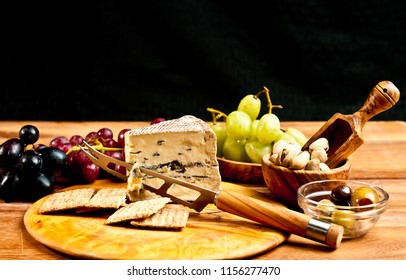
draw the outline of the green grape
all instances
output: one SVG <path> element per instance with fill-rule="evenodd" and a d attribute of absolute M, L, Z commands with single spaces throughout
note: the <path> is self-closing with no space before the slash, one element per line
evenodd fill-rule
<path fill-rule="evenodd" d="M 248 161 L 248 157 L 245 151 L 245 146 L 246 140 L 236 140 L 231 137 L 227 137 L 227 138 L 224 143 L 223 148 L 223 154 L 226 159 L 243 162 L 247 162 Z"/>
<path fill-rule="evenodd" d="M 257 137 L 259 142 L 265 144 L 269 144 L 273 142 L 279 135 L 281 132 L 280 127 L 280 123 L 279 119 L 276 115 L 271 113 L 267 113 L 262 116 L 258 123 L 257 130 Z"/>
<path fill-rule="evenodd" d="M 256 163 L 261 163 L 262 159 L 262 157 L 266 154 L 271 152 L 272 150 L 272 144 L 263 144 L 256 140 L 250 140 L 252 141 L 247 141 L 245 145 L 245 149 L 246 153 L 251 161 L 251 162 Z"/>
<path fill-rule="evenodd" d="M 227 137 L 227 132 L 225 127 L 226 126 L 220 123 L 211 123 L 210 126 L 216 135 L 217 139 L 217 155 L 218 157 L 222 157 L 223 155 L 223 146 L 225 141 Z"/>
<path fill-rule="evenodd" d="M 256 96 L 250 94 L 246 96 L 240 101 L 237 111 L 242 111 L 246 113 L 250 116 L 252 120 L 255 120 L 258 116 L 260 112 L 261 107 L 261 103 L 260 99 Z"/>
<path fill-rule="evenodd" d="M 279 141 L 280 140 L 286 140 L 288 142 L 296 142 L 296 139 L 291 135 L 285 132 L 283 132 L 282 129 L 278 136 L 274 141 L 275 142 Z"/>
<path fill-rule="evenodd" d="M 226 121 L 226 128 L 228 135 L 234 139 L 239 140 L 245 140 L 249 137 L 251 133 L 251 129 L 252 121 L 249 115 L 246 113 L 242 111 L 233 111 L 227 116 Z"/>
<path fill-rule="evenodd" d="M 246 140 L 248 141 L 253 140 L 257 140 L 257 128 L 259 121 L 257 118 L 256 120 L 252 121 L 251 129 L 251 133 L 248 139 Z"/>
<path fill-rule="evenodd" d="M 306 143 L 308 139 L 307 138 L 302 132 L 295 128 L 291 128 L 291 127 L 287 129 L 286 128 L 285 133 L 291 135 L 296 141 L 298 143 L 303 147 L 305 143 Z"/>

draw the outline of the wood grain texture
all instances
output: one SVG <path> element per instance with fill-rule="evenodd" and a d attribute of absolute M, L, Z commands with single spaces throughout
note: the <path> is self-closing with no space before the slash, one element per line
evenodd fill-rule
<path fill-rule="evenodd" d="M 308 232 L 308 225 L 312 217 L 289 209 L 288 208 L 279 206 L 272 203 L 267 203 L 260 200 L 256 200 L 232 191 L 222 190 L 219 194 L 215 205 L 220 209 L 251 220 L 256 221 L 262 224 L 275 228 L 303 237 L 312 239 Z M 341 242 L 344 230 L 342 227 L 335 224 L 330 224 L 330 229 L 324 237 L 324 240 L 316 240 L 333 248 L 337 248 Z"/>
<path fill-rule="evenodd" d="M 265 182 L 263 177 L 262 172 L 261 164 L 255 163 L 251 163 L 239 162 L 231 160 L 228 160 L 224 158 L 218 158 L 219 166 L 222 178 L 227 179 L 233 181 L 246 183 L 259 184 L 264 184 Z"/>
<path fill-rule="evenodd" d="M 364 181 L 382 186 L 387 190 L 390 196 L 388 208 L 374 227 L 363 237 L 343 241 L 338 249 L 332 250 L 326 246 L 298 236 L 292 235 L 282 244 L 268 251 L 247 258 L 253 259 L 284 260 L 344 259 L 370 259 L 374 260 L 391 259 L 406 259 L 406 244 L 405 240 L 406 232 L 406 123 L 401 121 L 368 121 L 363 129 L 365 143 L 350 156 L 352 166 L 350 178 Z M 23 223 L 23 216 L 32 203 L 4 203 L 0 201 L 0 259 L 19 259 L 44 260 L 71 259 L 72 257 L 44 246 L 33 238 L 27 231 Z M 145 122 L 84 122 L 0 121 L 0 144 L 8 138 L 17 136 L 19 128 L 25 124 L 30 123 L 38 126 L 41 134 L 40 143 L 48 143 L 54 137 L 60 135 L 71 136 L 75 134 L 86 134 L 90 131 L 105 127 L 110 127 L 116 135 L 123 127 L 135 128 L 149 124 Z M 294 127 L 300 129 L 306 136 L 310 137 L 322 126 L 324 122 L 282 122 L 282 128 Z M 269 190 L 262 184 L 243 184 L 254 190 L 269 196 Z"/>
<path fill-rule="evenodd" d="M 76 258 L 93 259 L 238 259 L 250 257 L 271 249 L 285 241 L 288 235 L 280 231 L 268 227 L 264 227 L 258 224 L 221 211 L 212 205 L 206 208 L 200 214 L 190 209 L 190 216 L 186 227 L 179 231 L 142 229 L 129 226 L 118 225 L 114 226 L 105 224 L 105 219 L 112 213 L 104 214 L 97 213 L 84 215 L 72 214 L 56 214 L 42 215 L 38 213 L 39 208 L 47 198 L 45 197 L 35 203 L 29 208 L 24 217 L 24 224 L 29 234 L 40 243 L 54 250 Z M 112 183 L 110 179 L 100 180 L 93 184 L 84 186 L 77 186 L 69 188 L 87 187 L 91 186 L 99 188 L 115 186 L 125 188 L 127 183 Z M 221 188 L 230 189 L 239 189 L 236 192 L 254 195 L 252 191 L 248 189 L 246 193 L 241 186 L 223 183 Z"/>

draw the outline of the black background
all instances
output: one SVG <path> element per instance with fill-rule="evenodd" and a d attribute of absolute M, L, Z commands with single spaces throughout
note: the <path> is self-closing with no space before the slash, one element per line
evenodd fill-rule
<path fill-rule="evenodd" d="M 270 90 L 273 103 L 283 105 L 283 109 L 275 111 L 281 120 L 326 120 L 336 112 L 347 114 L 353 113 L 361 107 L 374 85 L 382 80 L 391 80 L 403 92 L 406 85 L 405 66 L 405 11 L 403 1 L 344 1 L 191 1 L 109 1 L 87 2 L 57 1 L 46 3 L 38 1 L 30 4 L 1 5 L 0 12 L 0 120 L 86 120 L 127 121 L 150 120 L 155 117 L 176 118 L 189 113 L 209 121 L 211 117 L 205 108 L 212 107 L 228 113 L 236 108 L 240 99 L 247 94 L 259 92 L 266 85 Z M 406 101 L 402 98 L 394 108 L 373 118 L 375 120 L 406 120 Z"/>

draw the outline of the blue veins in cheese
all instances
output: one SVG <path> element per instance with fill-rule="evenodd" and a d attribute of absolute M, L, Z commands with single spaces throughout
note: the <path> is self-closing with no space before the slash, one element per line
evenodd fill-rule
<path fill-rule="evenodd" d="M 216 156 L 217 149 L 216 140 L 216 136 L 208 124 L 202 120 L 191 115 L 187 115 L 180 118 L 166 121 L 129 131 L 125 134 L 125 157 L 127 162 L 141 166 L 154 171 L 216 191 L 220 189 L 221 177 L 219 171 L 218 162 Z M 176 185 L 170 188 L 168 192 L 183 199 L 195 200 L 196 196 L 196 192 L 180 186 Z M 160 187 L 163 183 L 161 179 L 150 177 L 146 175 L 143 178 L 143 182 L 154 187 Z M 129 184 L 128 189 L 134 191 L 134 187 Z"/>

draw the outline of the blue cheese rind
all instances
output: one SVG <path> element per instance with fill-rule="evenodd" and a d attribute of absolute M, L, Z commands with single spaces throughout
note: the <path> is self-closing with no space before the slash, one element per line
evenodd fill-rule
<path fill-rule="evenodd" d="M 125 157 L 127 162 L 141 166 L 187 182 L 193 183 L 198 185 L 215 191 L 219 190 L 221 179 L 216 154 L 217 150 L 216 141 L 216 136 L 208 124 L 200 119 L 193 116 L 188 115 L 181 118 L 167 121 L 141 128 L 128 131 L 125 136 Z M 168 191 L 172 194 L 182 198 L 192 200 L 196 198 L 196 193 L 186 188 L 179 186 L 174 186 Z M 158 187 L 162 185 L 162 180 L 155 178 L 144 176 L 143 182 L 154 187 Z"/>

